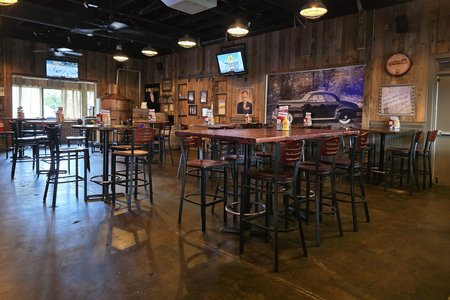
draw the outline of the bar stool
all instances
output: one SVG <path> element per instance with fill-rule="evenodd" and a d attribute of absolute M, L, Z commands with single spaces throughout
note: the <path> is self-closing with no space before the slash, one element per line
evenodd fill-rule
<path fill-rule="evenodd" d="M 412 196 L 413 185 L 413 181 L 417 182 L 416 183 L 416 188 L 419 192 L 419 185 L 417 173 L 416 156 L 417 147 L 419 142 L 422 131 L 414 130 L 411 134 L 410 144 L 409 148 L 394 147 L 390 147 L 386 149 L 388 156 L 388 160 L 390 163 L 390 167 L 387 171 L 390 175 L 390 179 L 391 185 L 393 185 L 394 175 L 400 177 L 400 185 L 402 185 L 404 174 L 404 161 L 406 158 L 407 162 L 406 174 L 409 190 L 409 192 Z M 398 172 L 395 172 L 395 161 L 398 157 L 400 160 L 400 168 Z M 385 178 L 385 189 L 386 187 L 386 180 Z"/>
<path fill-rule="evenodd" d="M 323 211 L 323 206 L 327 206 L 331 208 L 331 214 L 335 214 L 338 227 L 339 236 L 343 236 L 343 232 L 338 204 L 336 200 L 336 191 L 335 160 L 339 150 L 340 140 L 338 137 L 332 137 L 319 140 L 311 141 L 319 145 L 320 150 L 315 153 L 315 159 L 308 161 L 304 161 L 300 166 L 301 174 L 305 174 L 306 184 L 306 191 L 311 191 L 311 183 L 314 182 L 314 190 L 315 204 L 314 211 L 310 211 L 310 198 L 311 192 L 306 192 L 306 196 L 302 197 L 300 193 L 298 196 L 301 202 L 306 202 L 306 223 L 308 223 L 310 212 L 314 212 L 315 216 L 316 246 L 320 246 L 320 223 L 322 219 Z M 331 180 L 331 203 L 324 203 L 323 186 L 325 179 L 329 177 Z M 299 183 L 300 186 L 299 191 L 301 191 L 301 180 Z"/>
<path fill-rule="evenodd" d="M 17 122 L 13 122 L 9 122 L 11 128 L 13 132 L 13 152 L 11 172 L 11 180 L 14 180 L 15 174 L 16 164 L 19 158 L 19 152 L 24 151 L 24 147 L 31 147 L 33 152 L 32 153 L 33 169 L 35 168 L 37 153 L 39 151 L 38 142 L 41 137 L 33 136 L 22 137 L 19 130 Z"/>
<path fill-rule="evenodd" d="M 425 146 L 421 149 L 417 149 L 416 152 L 416 156 L 422 159 L 422 174 L 423 178 L 422 182 L 423 186 L 423 190 L 425 190 L 426 186 L 427 176 L 430 189 L 432 186 L 432 177 L 431 150 L 432 146 L 433 146 L 437 136 L 438 132 L 438 130 L 433 130 L 435 131 L 428 131 L 424 145 Z"/>
<path fill-rule="evenodd" d="M 144 127 L 142 128 L 137 128 L 132 130 L 131 143 L 128 148 L 121 148 L 124 150 L 115 151 L 111 153 L 112 157 L 112 166 L 111 170 L 112 174 L 112 202 L 115 206 L 116 194 L 116 185 L 119 184 L 123 185 L 123 181 L 117 183 L 117 157 L 124 157 L 126 166 L 125 175 L 125 182 L 127 197 L 127 203 L 129 208 L 131 208 L 131 194 L 133 190 L 133 183 L 135 183 L 134 196 L 137 197 L 138 177 L 138 172 L 137 165 L 142 162 L 146 163 L 148 171 L 148 180 L 143 184 L 149 186 L 150 195 L 149 199 L 151 204 L 153 204 L 153 190 L 151 165 L 153 157 L 153 142 L 155 138 L 155 128 Z M 140 150 L 145 147 L 145 150 Z"/>
<path fill-rule="evenodd" d="M 274 169 L 253 169 L 241 174 L 246 177 L 249 183 L 246 187 L 249 192 L 254 191 L 255 199 L 255 203 L 260 203 L 259 195 L 265 194 L 265 205 L 258 205 L 263 209 L 260 211 L 251 212 L 241 217 L 241 242 L 240 249 L 242 255 L 244 240 L 242 237 L 246 224 L 263 229 L 265 233 L 265 239 L 267 242 L 268 230 L 274 233 L 274 271 L 278 273 L 279 233 L 291 231 L 298 229 L 304 256 L 307 256 L 307 251 L 302 222 L 299 210 L 299 198 L 295 196 L 297 193 L 297 185 L 301 156 L 302 158 L 303 141 L 289 141 L 280 143 L 280 149 L 279 170 L 277 174 Z M 274 201 L 273 197 L 275 193 L 281 193 L 283 197 L 284 212 L 278 209 L 278 202 Z M 290 199 L 293 199 L 293 216 L 290 207 Z M 284 226 L 279 224 L 279 219 L 284 221 Z M 264 218 L 263 222 L 259 221 L 260 217 Z"/>
<path fill-rule="evenodd" d="M 349 177 L 349 192 L 337 191 L 338 194 L 344 194 L 349 195 L 351 200 L 337 199 L 337 201 L 351 203 L 352 209 L 353 228 L 354 232 L 358 231 L 357 213 L 356 204 L 361 202 L 363 205 L 366 218 L 366 222 L 370 223 L 370 217 L 367 202 L 365 198 L 365 190 L 362 175 L 362 162 L 368 147 L 368 131 L 355 136 L 351 136 L 351 146 L 348 153 L 348 157 L 340 158 L 336 159 L 335 164 L 336 173 L 342 174 Z M 358 195 L 355 190 L 355 177 L 358 177 L 360 193 Z M 358 202 L 356 198 L 360 199 Z"/>
<path fill-rule="evenodd" d="M 49 148 L 50 148 L 50 168 L 47 174 L 47 179 L 44 194 L 43 201 L 45 204 L 50 184 L 53 184 L 53 196 L 52 207 L 55 208 L 56 204 L 57 188 L 59 183 L 66 183 L 75 182 L 76 195 L 78 198 L 79 181 L 83 180 L 84 188 L 83 196 L 85 201 L 87 200 L 87 172 L 89 164 L 89 153 L 88 149 L 82 146 L 62 148 L 60 146 L 60 138 L 61 124 L 57 124 L 55 127 L 46 126 L 45 131 L 47 135 Z M 60 169 L 60 163 L 62 159 L 72 155 L 76 156 L 75 157 L 76 170 L 75 175 L 66 175 L 60 176 L 60 173 L 64 173 Z M 79 168 L 78 161 L 83 158 L 83 176 L 79 176 Z M 70 163 L 69 159 L 68 163 Z"/>
<path fill-rule="evenodd" d="M 5 158 L 8 159 L 9 157 L 9 152 L 11 149 L 9 146 L 9 138 L 10 136 L 12 141 L 14 138 L 14 132 L 12 131 L 0 131 L 0 138 L 1 136 L 4 140 L 4 142 Z"/>
<path fill-rule="evenodd" d="M 182 153 L 184 169 L 180 197 L 178 223 L 180 226 L 182 218 L 183 206 L 184 201 L 201 206 L 201 224 L 202 232 L 206 232 L 206 207 L 220 203 L 224 203 L 223 212 L 223 221 L 225 225 L 227 222 L 227 216 L 225 210 L 227 203 L 227 168 L 228 162 L 216 160 L 202 159 L 202 137 L 190 136 L 185 135 L 181 132 L 176 132 L 180 139 L 181 155 Z M 208 172 L 218 172 L 223 174 L 223 197 L 220 197 L 216 194 L 208 193 L 206 185 L 207 177 Z M 200 192 L 186 193 L 186 185 L 188 176 L 194 177 L 200 179 Z M 200 154 L 199 159 L 188 160 L 188 151 L 194 149 L 195 147 Z"/>

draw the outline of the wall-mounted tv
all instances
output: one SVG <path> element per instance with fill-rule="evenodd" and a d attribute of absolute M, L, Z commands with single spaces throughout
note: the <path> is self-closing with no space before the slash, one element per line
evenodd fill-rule
<path fill-rule="evenodd" d="M 74 79 L 78 79 L 79 77 L 78 66 L 78 62 L 65 61 L 48 59 L 46 61 L 46 76 L 48 77 L 57 78 Z"/>
<path fill-rule="evenodd" d="M 222 52 L 217 54 L 216 57 L 219 69 L 219 73 L 222 75 L 232 75 L 247 74 L 247 68 L 245 58 L 245 52 L 242 50 L 233 50 L 235 51 Z"/>

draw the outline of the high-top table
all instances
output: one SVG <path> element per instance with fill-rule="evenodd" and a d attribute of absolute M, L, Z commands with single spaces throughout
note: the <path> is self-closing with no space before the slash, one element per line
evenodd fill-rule
<path fill-rule="evenodd" d="M 88 195 L 88 199 L 95 200 L 108 201 L 109 197 L 110 197 L 109 188 L 111 182 L 109 172 L 109 133 L 115 130 L 129 130 L 133 128 L 133 126 L 121 125 L 95 125 L 91 124 L 89 125 L 72 125 L 72 128 L 83 129 L 87 131 L 85 141 L 85 146 L 88 147 L 89 141 L 89 131 L 99 131 L 102 145 L 103 157 L 103 169 L 100 182 L 92 179 L 94 179 L 101 176 L 92 176 L 91 181 L 98 183 L 102 186 L 102 195 Z"/>
<path fill-rule="evenodd" d="M 275 175 L 274 181 L 278 183 L 279 170 L 280 148 L 280 142 L 295 140 L 306 140 L 357 134 L 360 132 L 357 129 L 343 130 L 311 129 L 303 128 L 298 128 L 287 131 L 278 131 L 275 129 L 230 129 L 198 130 L 187 130 L 176 132 L 180 136 L 199 136 L 205 138 L 236 141 L 244 146 L 244 173 L 249 170 L 251 162 L 251 155 L 253 146 L 257 144 L 271 143 L 275 143 Z M 242 227 L 244 214 L 248 212 L 249 208 L 250 196 L 244 187 L 249 184 L 248 180 L 245 176 L 241 176 L 241 190 L 240 221 L 240 242 L 239 253 L 243 254 L 244 234 L 245 228 Z M 316 237 L 316 244 L 319 244 L 320 238 L 320 225 L 318 221 L 319 205 L 319 199 L 317 194 L 315 195 L 316 219 L 315 225 Z M 274 193 L 273 210 L 274 215 L 278 215 L 278 193 Z M 278 270 L 278 245 L 274 244 L 274 268 Z M 274 217 L 274 224 L 275 234 L 278 234 L 278 220 Z M 278 237 L 275 237 L 275 241 L 278 241 Z"/>
<path fill-rule="evenodd" d="M 384 166 L 385 162 L 385 154 L 386 136 L 388 135 L 392 135 L 401 133 L 410 132 L 410 130 L 397 130 L 386 128 L 363 128 L 361 129 L 368 132 L 371 134 L 375 134 L 380 136 L 379 147 L 379 157 L 378 166 L 374 173 L 378 173 L 378 183 L 382 179 L 385 172 Z"/>

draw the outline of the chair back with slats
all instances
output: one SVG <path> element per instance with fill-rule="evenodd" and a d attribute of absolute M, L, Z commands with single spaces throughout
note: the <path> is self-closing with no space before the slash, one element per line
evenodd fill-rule
<path fill-rule="evenodd" d="M 188 154 L 189 150 L 195 150 L 199 151 L 199 156 L 201 160 L 202 156 L 202 138 L 198 136 L 190 136 L 180 135 L 181 141 L 181 150 L 183 158 L 183 161 L 186 163 L 188 159 Z"/>
<path fill-rule="evenodd" d="M 321 157 L 326 156 L 324 157 L 331 156 L 329 157 L 334 156 L 338 153 L 340 144 L 340 138 L 338 137 L 332 137 L 330 138 L 325 138 L 321 140 L 320 153 Z"/>
<path fill-rule="evenodd" d="M 303 143 L 302 139 L 297 141 L 292 141 L 284 142 L 280 144 L 280 162 L 281 166 L 295 166 L 296 163 L 301 160 L 302 156 Z"/>
<path fill-rule="evenodd" d="M 47 136 L 48 142 L 49 147 L 51 151 L 55 151 L 58 152 L 59 150 L 60 142 L 61 124 L 57 124 L 53 126 L 45 126 L 44 129 Z"/>
<path fill-rule="evenodd" d="M 428 131 L 424 147 L 424 153 L 428 153 L 431 152 L 431 148 L 433 145 L 437 137 L 438 131 L 439 130 L 435 130 L 433 131 Z"/>

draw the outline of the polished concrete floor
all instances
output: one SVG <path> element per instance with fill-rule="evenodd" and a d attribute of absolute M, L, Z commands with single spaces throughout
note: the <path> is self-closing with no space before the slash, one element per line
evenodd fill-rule
<path fill-rule="evenodd" d="M 376 185 L 366 185 L 372 223 L 360 222 L 358 232 L 352 232 L 351 216 L 348 205 L 341 204 L 344 232 L 343 238 L 338 236 L 333 216 L 324 217 L 322 227 L 322 246 L 314 247 L 314 223 L 305 226 L 309 255 L 303 258 L 295 231 L 281 235 L 280 273 L 273 273 L 272 241 L 265 243 L 258 234 L 247 237 L 244 256 L 238 255 L 238 238 L 236 234 L 222 232 L 221 215 L 218 209 L 216 214 L 207 213 L 207 232 L 203 235 L 200 230 L 200 209 L 196 206 L 186 204 L 182 225 L 178 227 L 177 220 L 180 182 L 176 180 L 176 167 L 167 162 L 162 166 L 154 165 L 155 200 L 153 205 L 149 205 L 146 195 L 139 195 L 142 200 L 134 203 L 133 210 L 129 211 L 119 204 L 115 210 L 103 202 L 85 202 L 75 197 L 73 185 L 60 185 L 56 210 L 42 203 L 45 176 L 36 177 L 31 168 L 31 163 L 18 163 L 16 180 L 10 181 L 10 162 L 2 157 L 0 161 L 0 299 L 278 299 L 450 299 L 450 188 L 441 186 L 409 196 L 405 189 L 384 189 Z M 97 153 L 92 158 L 93 169 L 91 175 L 100 174 L 101 154 Z M 101 191 L 98 186 L 89 183 L 89 194 Z M 359 215 L 362 220 L 362 208 Z"/>

